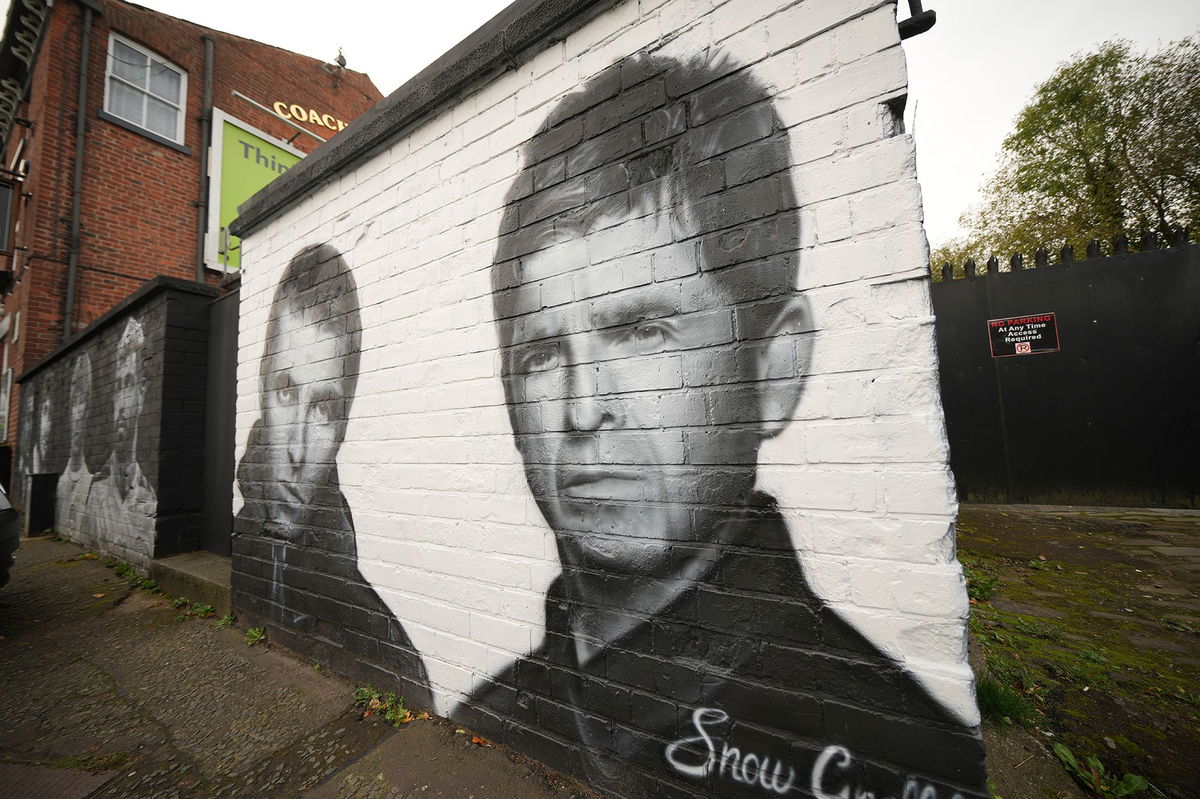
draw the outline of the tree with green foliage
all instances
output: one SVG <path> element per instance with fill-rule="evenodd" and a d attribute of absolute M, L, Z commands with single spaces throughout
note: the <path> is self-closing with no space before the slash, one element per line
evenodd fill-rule
<path fill-rule="evenodd" d="M 1200 33 L 1151 53 L 1135 53 L 1127 41 L 1113 40 L 1063 63 L 1047 81 L 1038 86 L 1004 142 L 999 167 L 982 189 L 982 201 L 959 219 L 967 234 L 935 250 L 931 259 L 936 274 L 945 261 L 960 267 L 967 256 L 981 262 L 994 254 L 1003 260 L 1017 251 L 1028 258 L 1042 245 L 1053 252 L 1069 243 L 1081 255 L 1090 239 L 1108 242 L 1122 233 L 1134 241 L 1148 231 L 1168 242 L 1179 227 L 1197 229 L 1200 218 Z"/>

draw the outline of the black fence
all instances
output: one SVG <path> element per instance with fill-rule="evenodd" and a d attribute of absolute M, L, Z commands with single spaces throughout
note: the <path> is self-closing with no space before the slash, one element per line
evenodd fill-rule
<path fill-rule="evenodd" d="M 1113 256 L 1075 261 L 1067 250 L 1053 266 L 1041 250 L 1028 269 L 1018 259 L 1002 267 L 993 259 L 978 277 L 968 262 L 965 278 L 953 279 L 948 268 L 932 287 L 942 388 L 953 467 L 961 501 L 1200 508 L 1200 246 L 1177 242 L 1169 249 L 1152 249 L 1157 242 L 1147 238 L 1144 251 L 1131 253 L 1119 241 Z"/>

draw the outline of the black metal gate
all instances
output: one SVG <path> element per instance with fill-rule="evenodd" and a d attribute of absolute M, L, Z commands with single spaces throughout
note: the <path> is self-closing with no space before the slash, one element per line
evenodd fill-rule
<path fill-rule="evenodd" d="M 961 499 L 968 501 L 1176 507 L 1200 507 L 1200 245 L 1169 248 L 933 283 L 942 392 L 955 477 Z M 1004 357 L 993 357 L 988 321 L 1007 318 L 1038 319 L 1052 313 L 1055 317 L 1060 351 L 1040 352 L 1027 346 Z"/>
<path fill-rule="evenodd" d="M 210 306 L 205 423 L 204 516 L 203 549 L 222 555 L 229 555 L 231 551 L 232 509 L 232 489 L 234 477 L 235 419 L 239 290 L 234 291 L 213 301 Z"/>

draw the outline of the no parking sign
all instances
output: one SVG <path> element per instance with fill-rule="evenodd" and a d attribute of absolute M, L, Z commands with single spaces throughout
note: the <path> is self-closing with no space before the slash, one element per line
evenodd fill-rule
<path fill-rule="evenodd" d="M 1052 312 L 1025 316 L 987 320 L 992 356 L 993 358 L 1021 355 L 1049 353 L 1060 351 L 1055 314 Z"/>

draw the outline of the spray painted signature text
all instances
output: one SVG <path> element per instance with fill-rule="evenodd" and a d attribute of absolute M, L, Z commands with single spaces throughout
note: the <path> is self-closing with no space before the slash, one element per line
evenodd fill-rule
<path fill-rule="evenodd" d="M 692 715 L 692 724 L 695 735 L 682 738 L 669 744 L 664 751 L 665 760 L 678 773 L 688 778 L 703 779 L 713 776 L 781 795 L 788 794 L 796 785 L 797 769 L 782 758 L 741 750 L 716 735 L 714 730 L 729 721 L 729 714 L 719 708 L 697 708 Z M 831 745 L 825 748 L 816 759 L 810 773 L 807 788 L 816 799 L 942 799 L 964 799 L 960 793 L 944 794 L 935 786 L 910 777 L 905 780 L 902 793 L 898 798 L 877 794 L 872 788 L 852 783 L 850 775 L 858 773 L 852 753 L 843 746 Z"/>

